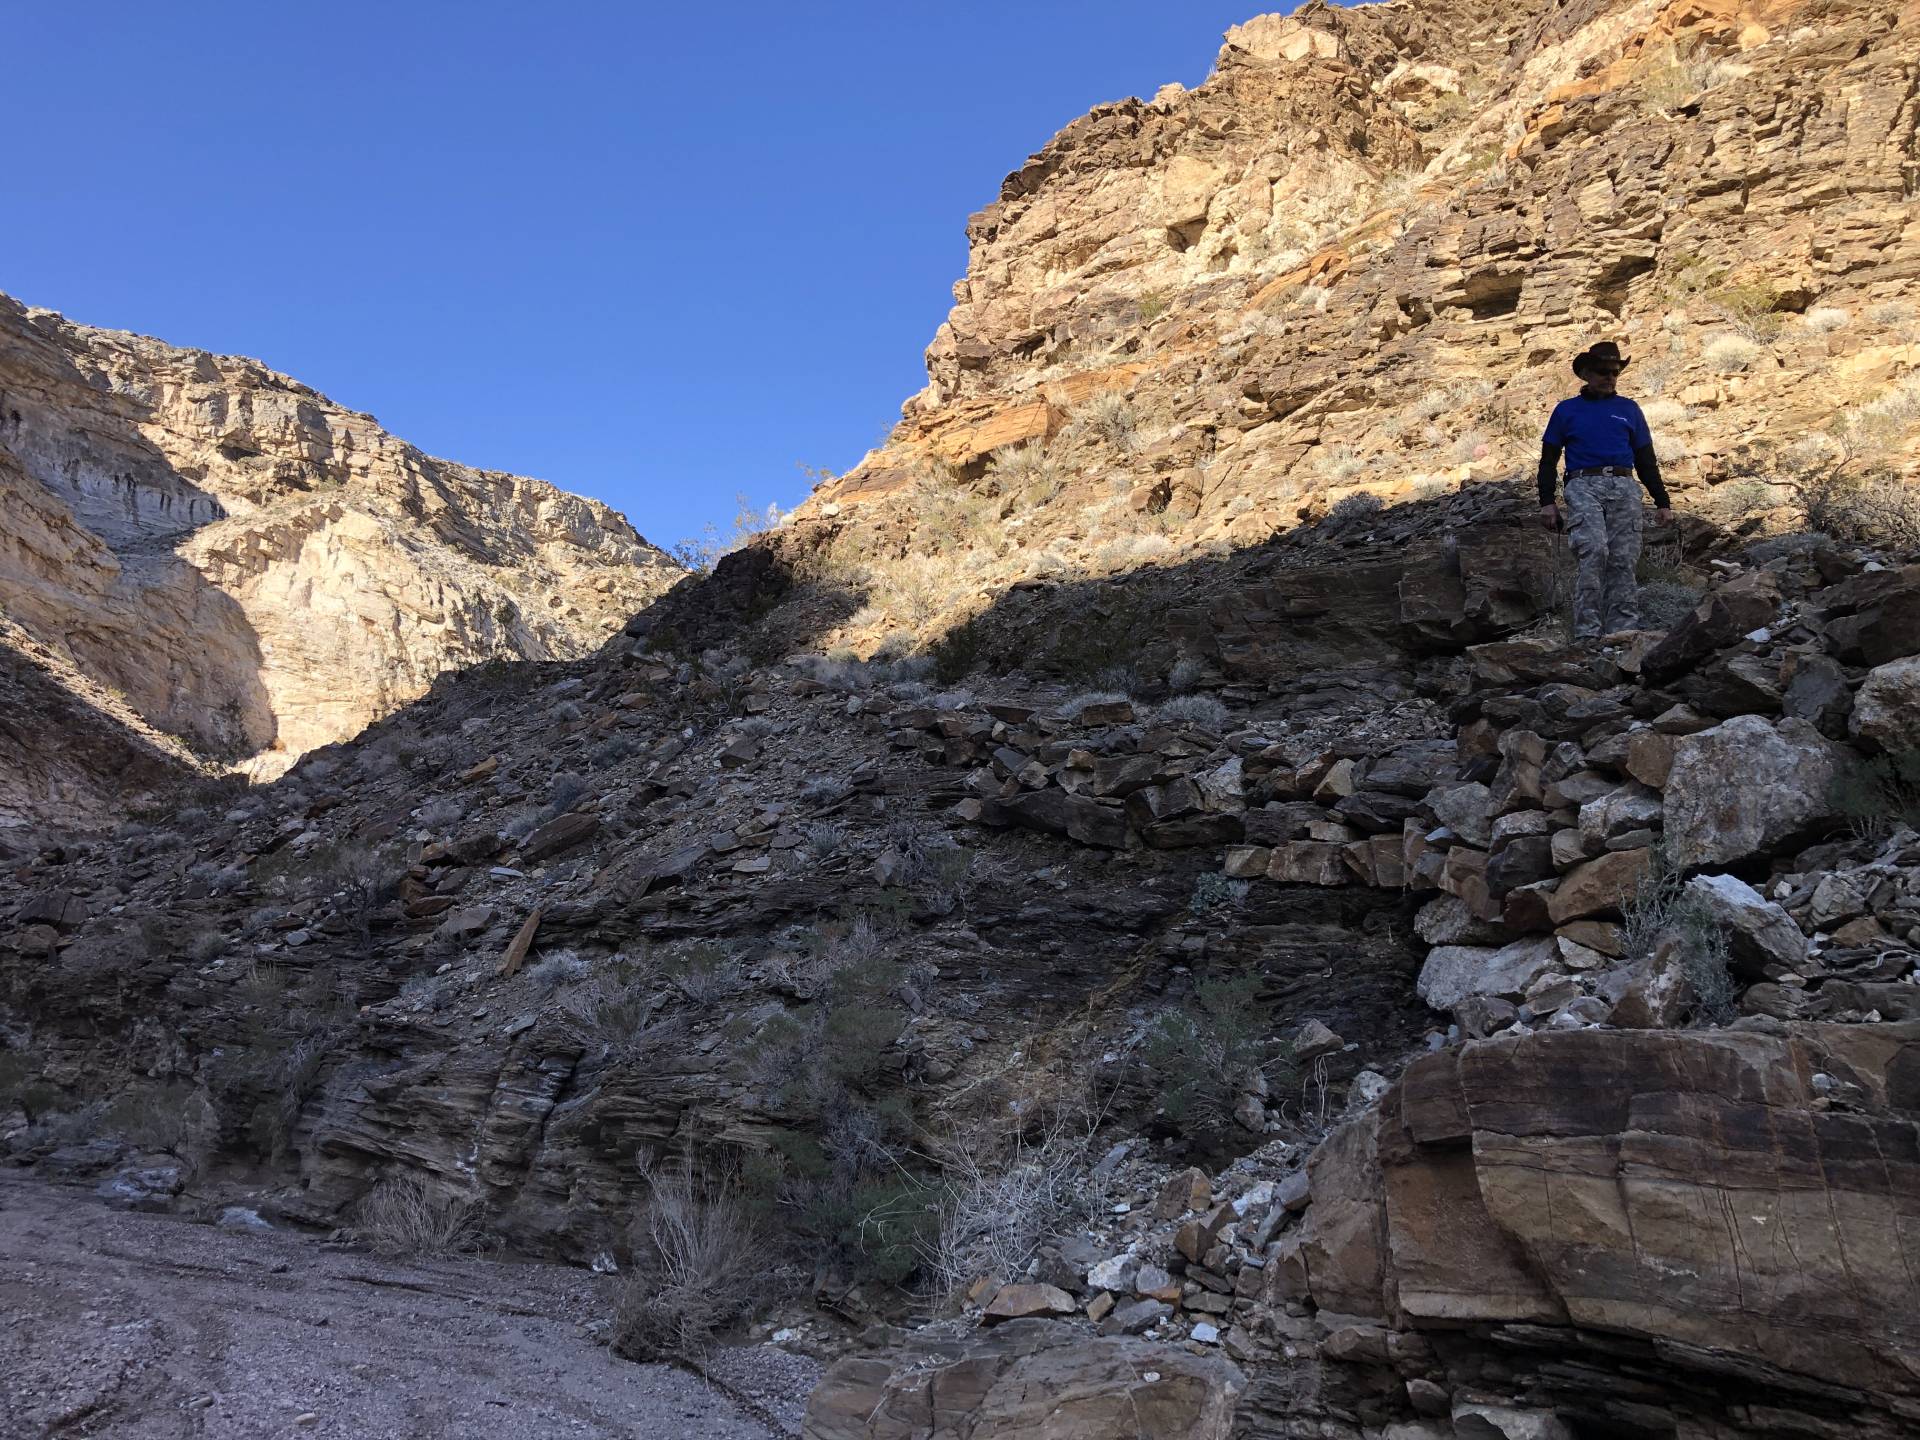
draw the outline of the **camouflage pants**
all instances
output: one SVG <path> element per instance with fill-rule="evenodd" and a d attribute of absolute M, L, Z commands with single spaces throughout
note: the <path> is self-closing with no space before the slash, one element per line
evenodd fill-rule
<path fill-rule="evenodd" d="M 1574 637 L 1589 638 L 1638 626 L 1636 565 L 1641 545 L 1643 510 L 1640 485 L 1636 476 L 1589 473 L 1568 479 L 1565 488 L 1568 536 L 1578 566 L 1574 597 Z"/>

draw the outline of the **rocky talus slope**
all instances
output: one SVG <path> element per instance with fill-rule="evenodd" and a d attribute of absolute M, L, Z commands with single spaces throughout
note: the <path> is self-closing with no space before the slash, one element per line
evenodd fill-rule
<path fill-rule="evenodd" d="M 1920 542 L 1905 481 L 1908 400 L 1916 10 L 1781 2 L 1487 7 L 1431 1 L 1251 21 L 1203 87 L 1104 109 L 1065 131 L 975 224 L 975 270 L 895 441 L 784 527 L 652 604 L 591 658 L 467 670 L 266 786 L 217 785 L 105 837 L 25 848 L 7 860 L 0 912 L 0 1147 L 11 1163 L 128 1206 L 216 1216 L 227 1206 L 388 1246 L 470 1236 L 625 1276 L 605 1337 L 627 1355 L 692 1354 L 729 1326 L 832 1361 L 805 1420 L 815 1440 L 1274 1436 L 1295 1440 L 1888 1437 L 1920 1429 Z M 1567 558 L 1507 461 L 1429 468 L 1499 396 L 1518 413 L 1561 386 L 1564 351 L 1594 333 L 1624 333 L 1674 393 L 1679 521 L 1649 538 L 1643 630 L 1566 644 Z M 1264 174 L 1272 229 L 1298 218 L 1338 234 L 1266 278 L 1239 206 Z M 1241 301 L 1281 278 L 1320 287 L 1228 341 Z M 1031 439 L 1004 430 L 1021 375 L 1060 367 Z M 1426 178 L 1384 219 L 1362 181 L 1420 165 Z M 1650 309 L 1649 277 L 1685 289 L 1672 326 Z M 1106 557 L 1090 523 L 1153 523 Z M 1636 233 L 1653 265 L 1597 280 Z M 1311 454 L 1345 443 L 1362 467 L 1339 477 Z M 1754 349 L 1735 371 L 1706 348 L 1730 336 Z M 1149 208 L 1190 179 L 1208 203 Z M 1513 153 L 1457 164 L 1495 134 Z"/>
<path fill-rule="evenodd" d="M 421 693 L 441 671 L 490 659 L 552 659 L 587 653 L 681 572 L 608 508 L 535 481 L 433 459 L 258 361 L 178 349 L 143 337 L 85 327 L 0 297 L 0 610 L 44 660 L 9 645 L 8 665 L 33 668 L 74 698 L 65 722 L 21 731 L 0 820 L 97 818 L 116 800 L 116 771 L 94 769 L 62 749 L 60 730 L 116 725 L 77 696 L 88 685 L 106 690 L 145 727 L 180 739 L 193 755 L 271 777 L 309 748 L 341 739 Z"/>

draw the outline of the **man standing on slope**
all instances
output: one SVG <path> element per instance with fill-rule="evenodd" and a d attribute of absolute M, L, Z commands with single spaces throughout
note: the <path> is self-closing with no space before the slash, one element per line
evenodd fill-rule
<path fill-rule="evenodd" d="M 1617 393 L 1618 376 L 1628 364 L 1613 341 L 1596 344 L 1575 357 L 1571 367 L 1584 383 L 1579 395 L 1558 402 L 1544 431 L 1538 477 L 1541 522 L 1550 529 L 1560 524 L 1555 495 L 1561 456 L 1565 452 L 1567 527 L 1578 568 L 1574 599 L 1574 638 L 1579 641 L 1638 626 L 1636 564 L 1640 548 L 1643 513 L 1640 485 L 1653 499 L 1659 524 L 1672 518 L 1648 424 L 1638 404 Z"/>

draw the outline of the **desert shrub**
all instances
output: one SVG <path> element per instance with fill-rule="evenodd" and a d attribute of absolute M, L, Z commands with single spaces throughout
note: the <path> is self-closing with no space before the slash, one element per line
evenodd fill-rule
<path fill-rule="evenodd" d="M 713 942 L 696 941 L 677 948 L 664 956 L 661 966 L 663 973 L 689 1002 L 699 1005 L 711 1004 L 739 992 L 745 985 L 745 970 L 739 959 L 724 947 Z"/>
<path fill-rule="evenodd" d="M 1354 478 L 1369 468 L 1369 463 L 1356 447 L 1342 443 L 1319 451 L 1312 459 L 1313 468 L 1330 481 L 1340 483 Z M 1328 519 L 1342 522 L 1376 514 L 1381 507 L 1380 497 L 1364 492 L 1342 498 L 1329 513 Z"/>
<path fill-rule="evenodd" d="M 1455 464 L 1465 464 L 1487 457 L 1491 452 L 1491 446 L 1486 436 L 1478 430 L 1469 430 L 1455 439 L 1449 451 L 1449 460 Z"/>
<path fill-rule="evenodd" d="M 873 604 L 894 621 L 915 629 L 926 626 L 944 611 L 955 599 L 958 573 L 952 560 L 935 555 L 918 553 L 875 566 L 870 579 L 870 597 Z"/>
<path fill-rule="evenodd" d="M 540 819 L 543 824 L 571 811 L 591 790 L 590 782 L 582 775 L 570 771 L 558 773 L 551 777 L 548 789 L 548 802 L 540 814 Z"/>
<path fill-rule="evenodd" d="M 541 823 L 539 813 L 531 807 L 519 807 L 507 814 L 500 823 L 498 833 L 514 841 L 525 840 Z"/>
<path fill-rule="evenodd" d="M 782 1132 L 772 1151 L 757 1162 L 758 1186 L 815 1258 L 828 1257 L 854 1275 L 894 1285 L 919 1266 L 924 1235 L 935 1215 L 927 1183 L 910 1168 L 916 1132 L 910 1095 L 902 1084 L 897 1056 L 913 988 L 925 981 L 901 958 L 902 935 L 877 919 L 858 917 L 806 935 L 802 953 L 785 961 L 789 982 L 808 1002 L 762 1024 L 741 1058 L 746 1077 L 764 1091 L 768 1110 L 803 1128 Z"/>
<path fill-rule="evenodd" d="M 1058 1127 L 1034 1141 L 1015 1134 L 1010 1147 L 951 1146 L 940 1156 L 941 1172 L 936 1191 L 938 1223 L 925 1250 L 929 1270 L 941 1290 L 950 1297 L 984 1274 L 1008 1283 L 1022 1277 L 1042 1247 L 1097 1214 L 1102 1197 L 1091 1176 L 1092 1165 L 1083 1128 Z"/>
<path fill-rule="evenodd" d="M 228 943 L 225 936 L 216 931 L 209 930 L 198 933 L 189 943 L 187 951 L 190 958 L 199 963 L 207 963 L 225 953 Z"/>
<path fill-rule="evenodd" d="M 752 1310 L 765 1278 L 764 1248 L 750 1202 L 730 1175 L 695 1175 L 690 1159 L 671 1167 L 644 1167 L 650 1188 L 644 1209 L 630 1231 L 631 1263 L 615 1313 L 612 1344 L 617 1352 L 634 1360 L 675 1360 L 698 1364 L 711 1337 Z"/>
<path fill-rule="evenodd" d="M 1635 960 L 1653 957 L 1665 947 L 1677 962 L 1692 994 L 1691 1022 L 1714 1026 L 1730 1021 L 1737 1011 L 1738 989 L 1729 969 L 1729 952 L 1726 938 L 1712 912 L 1697 898 L 1686 893 L 1684 870 L 1674 865 L 1663 842 L 1653 846 L 1649 866 L 1622 910 L 1625 926 L 1624 953 Z"/>
<path fill-rule="evenodd" d="M 589 973 L 590 965 L 572 949 L 562 949 L 547 953 L 522 972 L 531 987 L 542 992 L 551 990 L 562 984 L 581 979 Z"/>
<path fill-rule="evenodd" d="M 1776 337 L 1784 326 L 1785 318 L 1781 312 L 1782 296 L 1775 287 L 1765 282 L 1752 282 L 1720 288 L 1706 297 L 1722 318 L 1739 334 L 1759 344 L 1764 344 Z"/>
<path fill-rule="evenodd" d="M 1168 689 L 1176 695 L 1184 695 L 1195 691 L 1206 677 L 1207 663 L 1193 656 L 1179 658 L 1169 669 L 1167 679 Z"/>
<path fill-rule="evenodd" d="M 1259 1087 L 1268 1074 L 1291 1069 L 1284 1059 L 1268 1055 L 1268 1008 L 1259 999 L 1260 978 L 1249 973 L 1234 978 L 1199 981 L 1189 1002 L 1160 1014 L 1149 1026 L 1140 1055 L 1152 1080 L 1159 1109 L 1174 1129 L 1205 1152 L 1217 1149 L 1232 1126 L 1234 1106 L 1241 1095 Z"/>
<path fill-rule="evenodd" d="M 1705 359 L 1714 370 L 1723 374 L 1735 374 L 1749 369 L 1761 354 L 1761 345 L 1743 335 L 1728 333 L 1715 337 L 1706 344 L 1704 352 Z"/>
<path fill-rule="evenodd" d="M 596 771 L 607 769 L 633 756 L 638 748 L 630 738 L 621 735 L 611 737 L 595 748 L 590 757 L 590 763 Z"/>
<path fill-rule="evenodd" d="M 1128 569 L 1147 561 L 1164 557 L 1172 552 L 1172 542 L 1163 534 L 1142 534 L 1117 537 L 1104 543 L 1094 552 L 1093 559 L 1096 565 L 1108 570 Z"/>
<path fill-rule="evenodd" d="M 465 806 L 456 799 L 449 797 L 431 801 L 420 808 L 415 817 L 417 824 L 423 829 L 436 833 L 459 822 L 465 814 Z"/>
<path fill-rule="evenodd" d="M 1704 592 L 1697 587 L 1673 580 L 1659 580 L 1639 585 L 1638 602 L 1640 622 L 1644 628 L 1665 630 L 1671 628 L 1697 606 Z"/>
<path fill-rule="evenodd" d="M 1802 327 L 1817 335 L 1826 335 L 1847 327 L 1852 322 L 1851 314 L 1844 309 L 1831 306 L 1819 306 L 1809 309 L 1801 318 Z"/>
<path fill-rule="evenodd" d="M 803 827 L 803 847 L 808 855 L 817 860 L 827 860 L 838 854 L 843 846 L 845 838 L 845 827 L 837 822 L 819 822 Z"/>
<path fill-rule="evenodd" d="M 415 1179 L 390 1177 L 379 1182 L 356 1206 L 348 1227 L 353 1236 L 381 1256 L 421 1258 L 471 1252 L 480 1247 L 480 1206 L 474 1199 L 428 1189 Z"/>
<path fill-rule="evenodd" d="M 1843 542 L 1875 546 L 1888 546 L 1899 552 L 1920 551 L 1920 488 L 1884 472 L 1859 475 L 1837 466 L 1804 475 L 1795 488 L 1798 502 L 1808 528 Z"/>
<path fill-rule="evenodd" d="M 1214 696 L 1194 694 L 1178 696 L 1156 707 L 1150 716 L 1154 722 L 1163 725 L 1192 727 L 1214 734 L 1225 733 L 1229 713 L 1224 703 Z"/>
<path fill-rule="evenodd" d="M 708 522 L 700 535 L 681 540 L 670 547 L 673 558 L 689 570 L 699 573 L 710 573 L 724 556 L 747 544 L 758 535 L 783 525 L 789 516 L 775 502 L 762 509 L 756 508 L 745 494 L 736 494 L 736 512 L 730 524 L 724 528 Z"/>
<path fill-rule="evenodd" d="M 1361 491 L 1346 496 L 1329 509 L 1324 523 L 1330 527 L 1367 523 L 1377 517 L 1383 509 L 1383 503 L 1378 495 L 1369 492 Z"/>
<path fill-rule="evenodd" d="M 387 850 L 343 839 L 299 849 L 290 846 L 255 864 L 254 877 L 270 894 L 328 901 L 335 916 L 345 922 L 364 948 L 370 942 L 372 919 L 379 904 L 398 884 L 405 866 Z"/>
<path fill-rule="evenodd" d="M 1131 451 L 1136 441 L 1137 415 L 1131 401 L 1120 391 L 1108 389 L 1091 397 L 1074 418 L 1113 448 L 1123 452 Z"/>
<path fill-rule="evenodd" d="M 410 1010 L 433 1012 L 439 1010 L 452 996 L 454 988 L 448 976 L 428 973 L 409 976 L 401 985 L 397 993 L 397 999 Z"/>
<path fill-rule="evenodd" d="M 1885 752 L 1839 772 L 1833 782 L 1830 804 L 1837 813 L 1846 818 L 1856 834 L 1869 839 L 1884 838 L 1901 825 L 1920 830 L 1920 751 Z"/>
<path fill-rule="evenodd" d="M 1205 915 L 1220 911 L 1236 910 L 1244 906 L 1250 886 L 1246 880 L 1232 880 L 1217 872 L 1204 872 L 1197 878 L 1189 904 L 1189 911 L 1196 915 Z"/>
<path fill-rule="evenodd" d="M 841 776 L 808 777 L 801 785 L 800 796 L 802 803 L 817 806 L 830 806 L 845 800 L 852 792 L 852 785 Z"/>
<path fill-rule="evenodd" d="M 244 1042 L 225 1056 L 218 1072 L 218 1090 L 246 1095 L 251 1105 L 247 1123 L 250 1138 L 262 1153 L 276 1160 L 285 1156 L 305 1105 L 318 1090 L 326 1069 L 353 1028 L 356 996 L 331 966 L 318 966 L 296 980 L 279 970 L 261 965 L 235 987 L 249 1006 Z"/>
<path fill-rule="evenodd" d="M 1829 434 L 1855 460 L 1882 460 L 1899 449 L 1907 433 L 1920 418 L 1920 377 L 1911 377 L 1884 389 L 1866 402 L 1843 412 L 1835 419 Z"/>
<path fill-rule="evenodd" d="M 1049 483 L 1057 478 L 1057 467 L 1042 442 L 1000 446 L 991 455 L 992 471 L 1011 489 L 1022 489 L 1036 483 Z"/>
<path fill-rule="evenodd" d="M 614 1066 L 638 1063 L 684 1032 L 686 1023 L 678 1017 L 657 1018 L 666 1001 L 658 968 L 644 957 L 615 954 L 584 979 L 573 983 L 559 1005 L 570 1027 L 588 1046 L 598 1046 L 601 1057 Z"/>
<path fill-rule="evenodd" d="M 116 1095 L 99 1115 L 98 1126 L 100 1133 L 117 1135 L 136 1148 L 160 1151 L 178 1151 L 184 1146 L 188 1133 L 192 1088 L 182 1082 L 159 1085 L 134 1085 Z"/>

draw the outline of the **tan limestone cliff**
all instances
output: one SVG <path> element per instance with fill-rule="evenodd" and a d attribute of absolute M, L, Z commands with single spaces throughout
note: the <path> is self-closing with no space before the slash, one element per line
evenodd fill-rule
<path fill-rule="evenodd" d="M 276 774 L 305 750 L 341 739 L 420 694 L 443 671 L 493 658 L 560 659 L 587 653 L 682 572 L 611 509 L 540 482 L 427 457 L 361 416 L 255 361 L 179 349 L 142 337 L 80 326 L 0 297 L 0 605 L 13 623 L 91 681 L 119 695 L 130 713 L 210 759 L 243 763 L 256 777 Z"/>

